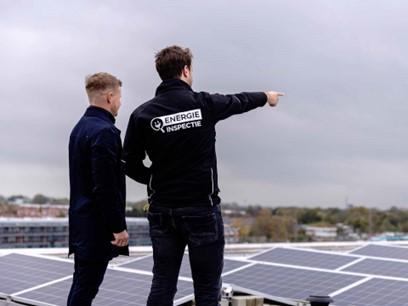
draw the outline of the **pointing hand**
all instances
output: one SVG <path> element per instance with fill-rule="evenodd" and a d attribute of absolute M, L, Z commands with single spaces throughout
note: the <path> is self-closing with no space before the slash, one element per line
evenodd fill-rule
<path fill-rule="evenodd" d="M 271 91 L 270 91 L 265 92 L 265 93 L 267 97 L 267 101 L 270 106 L 273 107 L 277 105 L 280 96 L 284 96 L 285 94 L 281 92 Z"/>

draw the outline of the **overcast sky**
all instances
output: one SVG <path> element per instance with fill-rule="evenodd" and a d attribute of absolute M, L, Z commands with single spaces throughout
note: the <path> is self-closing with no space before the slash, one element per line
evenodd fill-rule
<path fill-rule="evenodd" d="M 132 110 L 151 97 L 160 81 L 154 69 L 154 53 L 164 47 L 174 44 L 190 47 L 194 55 L 194 90 L 227 93 L 244 91 L 277 90 L 287 92 L 277 108 L 264 107 L 243 115 L 233 117 L 217 125 L 217 141 L 221 196 L 224 201 L 244 204 L 316 206 L 343 206 L 347 196 L 352 203 L 385 208 L 394 205 L 408 208 L 408 72 L 408 20 L 406 16 L 408 1 L 399 0 L 336 0 L 191 1 L 0 1 L 0 106 L 0 195 L 21 194 L 31 195 L 38 193 L 59 197 L 69 196 L 67 145 L 71 129 L 88 105 L 84 89 L 84 76 L 104 70 L 118 76 L 123 82 L 123 105 L 116 122 L 124 137 L 126 124 Z M 128 180 L 128 200 L 145 199 L 145 187 Z"/>

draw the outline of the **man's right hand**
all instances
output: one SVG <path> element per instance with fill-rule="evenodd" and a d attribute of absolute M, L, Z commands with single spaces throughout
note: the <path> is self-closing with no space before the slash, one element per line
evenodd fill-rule
<path fill-rule="evenodd" d="M 123 231 L 119 233 L 113 233 L 115 240 L 110 242 L 112 243 L 112 244 L 119 247 L 123 247 L 128 245 L 129 236 L 126 230 Z"/>
<path fill-rule="evenodd" d="M 267 97 L 267 101 L 269 105 L 273 107 L 277 105 L 280 96 L 284 96 L 285 94 L 281 92 L 269 91 L 265 92 L 265 93 Z"/>

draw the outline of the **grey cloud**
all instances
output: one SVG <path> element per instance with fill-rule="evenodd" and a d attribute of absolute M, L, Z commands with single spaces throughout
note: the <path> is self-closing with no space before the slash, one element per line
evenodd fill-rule
<path fill-rule="evenodd" d="M 0 74 L 2 93 L 0 120 L 0 194 L 41 192 L 55 196 L 68 196 L 67 174 L 67 143 L 70 130 L 87 106 L 83 83 L 85 75 L 97 71 L 108 71 L 123 79 L 123 106 L 117 122 L 124 133 L 130 112 L 138 105 L 150 98 L 159 82 L 153 66 L 153 54 L 164 46 L 177 43 L 190 47 L 194 54 L 194 90 L 228 93 L 247 90 L 278 89 L 287 93 L 276 110 L 265 108 L 219 123 L 217 141 L 222 197 L 227 201 L 256 202 L 268 205 L 340 205 L 347 195 L 352 201 L 375 206 L 408 205 L 408 194 L 405 190 L 408 146 L 404 142 L 408 129 L 406 124 L 408 47 L 405 37 L 408 24 L 405 14 L 408 5 L 403 0 L 388 2 L 378 0 L 346 1 L 273 1 L 207 1 L 199 3 L 188 1 L 72 1 L 63 5 L 54 1 L 17 1 L 1 4 L 0 17 L 1 54 L 0 61 L 4 73 Z M 129 199 L 145 198 L 144 187 L 128 181 Z"/>

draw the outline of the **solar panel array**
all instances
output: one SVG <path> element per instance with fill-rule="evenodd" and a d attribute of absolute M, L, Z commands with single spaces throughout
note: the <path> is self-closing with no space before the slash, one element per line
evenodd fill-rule
<path fill-rule="evenodd" d="M 266 297 L 286 297 L 298 299 L 304 299 L 310 295 L 329 295 L 333 297 L 335 306 L 378 306 L 382 305 L 393 306 L 408 305 L 408 247 L 369 244 L 352 252 L 348 255 L 331 252 L 326 252 L 288 248 L 275 248 L 254 256 L 249 259 L 258 263 L 252 267 L 245 269 L 224 278 L 224 280 L 236 285 L 236 287 L 244 290 L 248 288 L 247 292 L 260 294 Z M 281 271 L 276 269 L 280 265 L 285 268 Z"/>
<path fill-rule="evenodd" d="M 330 295 L 335 297 L 335 306 L 348 306 L 352 305 L 359 306 L 377 305 L 372 301 L 379 300 L 381 305 L 404 305 L 400 303 L 401 298 L 390 298 L 389 291 L 387 295 L 381 292 L 382 298 L 377 297 L 380 290 L 363 293 L 366 288 L 373 290 L 372 286 L 381 286 L 382 290 L 387 287 L 392 292 L 396 290 L 403 299 L 408 300 L 408 291 L 401 290 L 408 284 L 408 262 L 392 259 L 398 256 L 403 259 L 404 253 L 408 257 L 408 248 L 404 248 L 381 246 L 369 247 L 371 251 L 370 256 L 377 257 L 384 256 L 388 257 L 383 259 L 357 254 L 357 250 L 348 255 L 339 253 L 300 249 L 277 247 L 249 258 L 241 264 L 239 260 L 230 261 L 235 264 L 228 268 L 229 260 L 225 261 L 225 265 L 223 281 L 244 292 L 259 294 L 269 298 L 284 301 L 295 299 L 305 299 L 310 295 Z M 128 263 L 122 266 L 127 268 L 151 271 L 153 263 L 152 256 Z M 191 278 L 191 273 L 189 269 L 188 257 L 184 256 L 180 275 Z M 381 276 L 399 278 L 391 280 L 383 278 Z M 356 295 L 364 294 L 364 298 Z M 372 253 L 374 248 L 378 253 Z M 361 253 L 365 248 L 360 248 Z"/>
<path fill-rule="evenodd" d="M 68 261 L 32 256 L 17 254 L 8 254 L 10 255 L 0 256 L 0 297 L 4 298 L 8 297 L 17 303 L 23 303 L 26 305 L 66 305 L 67 297 L 72 283 L 73 263 Z M 93 305 L 105 306 L 114 305 L 146 305 L 147 298 L 150 288 L 152 276 L 133 272 L 120 271 L 108 268 L 103 282 Z M 192 299 L 193 295 L 193 287 L 191 282 L 179 280 L 178 285 L 178 291 L 175 298 L 175 305 L 179 305 L 184 302 Z"/>
<path fill-rule="evenodd" d="M 408 248 L 402 247 L 370 244 L 346 254 L 300 249 L 278 247 L 245 259 L 225 259 L 223 282 L 230 284 L 239 291 L 258 294 L 281 302 L 305 299 L 310 295 L 329 295 L 333 297 L 335 306 L 395 306 L 408 305 Z M 73 264 L 66 261 L 18 254 L 0 255 L 0 298 L 9 297 L 15 302 L 30 305 L 65 305 L 72 280 Z M 108 268 L 104 280 L 93 305 L 145 305 L 149 291 L 152 277 L 151 272 L 153 264 L 152 255 L 131 261 L 116 268 Z M 179 279 L 175 305 L 192 300 L 193 290 L 188 256 L 184 256 L 180 274 L 185 278 Z"/>

